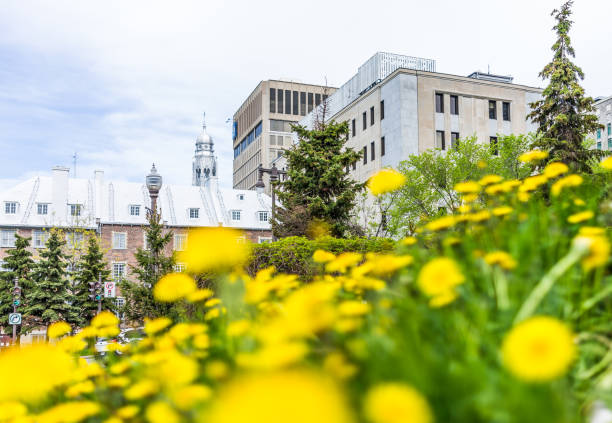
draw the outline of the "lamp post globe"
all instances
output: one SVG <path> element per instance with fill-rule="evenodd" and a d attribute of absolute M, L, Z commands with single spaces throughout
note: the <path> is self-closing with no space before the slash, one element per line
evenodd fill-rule
<path fill-rule="evenodd" d="M 162 177 L 158 173 L 154 164 L 153 165 L 150 172 L 146 177 L 146 184 L 151 200 L 151 209 L 154 213 L 157 209 L 156 204 L 158 195 L 160 190 L 162 186 Z"/>

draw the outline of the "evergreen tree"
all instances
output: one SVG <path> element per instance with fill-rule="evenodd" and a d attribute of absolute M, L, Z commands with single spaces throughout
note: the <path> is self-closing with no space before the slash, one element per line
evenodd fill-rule
<path fill-rule="evenodd" d="M 590 172 L 590 167 L 588 163 L 590 159 L 601 157 L 602 152 L 585 147 L 584 142 L 587 135 L 602 127 L 598 122 L 594 110 L 594 102 L 592 98 L 584 96 L 584 90 L 578 81 L 584 79 L 583 71 L 570 60 L 576 56 L 569 37 L 569 31 L 573 22 L 570 19 L 573 0 L 565 1 L 561 9 L 554 9 L 552 13 L 557 22 L 553 28 L 556 32 L 557 38 L 552 48 L 554 55 L 552 61 L 546 65 L 539 75 L 543 79 L 550 79 L 549 84 L 543 92 L 543 98 L 529 105 L 533 110 L 528 117 L 539 124 L 538 134 L 539 138 L 533 145 L 549 152 L 548 161 L 556 160 L 561 161 L 572 167 L 574 171 Z"/>
<path fill-rule="evenodd" d="M 32 320 L 33 325 L 42 326 L 47 326 L 51 323 L 62 320 L 70 322 L 78 321 L 78 312 L 73 305 L 73 299 L 67 277 L 66 264 L 67 255 L 61 250 L 65 243 L 60 231 L 53 229 L 46 243 L 46 248 L 39 253 L 41 258 L 35 268 L 34 275 L 34 283 L 32 287 L 26 294 L 26 312 Z"/>
<path fill-rule="evenodd" d="M 32 271 L 34 267 L 34 262 L 32 258 L 32 253 L 27 249 L 30 245 L 30 238 L 22 237 L 16 234 L 15 248 L 9 249 L 5 258 L 4 268 L 7 270 L 0 274 L 0 325 L 4 328 L 5 332 L 11 332 L 12 328 L 8 324 L 8 315 L 13 312 L 13 297 L 14 281 L 16 277 L 21 290 L 21 299 L 22 303 L 18 311 L 22 311 L 24 306 L 23 302 L 24 296 L 32 287 Z M 18 326 L 18 335 L 22 332 L 26 332 L 27 325 Z M 22 315 L 22 320 L 25 324 L 28 316 Z"/>
<path fill-rule="evenodd" d="M 72 287 L 72 291 L 74 299 L 73 305 L 78 311 L 78 319 L 74 322 L 70 322 L 78 326 L 82 326 L 88 323 L 97 313 L 98 301 L 93 300 L 89 297 L 91 293 L 89 283 L 101 280 L 102 286 L 106 282 L 110 280 L 110 272 L 104 259 L 104 254 L 101 249 L 98 240 L 94 235 L 88 238 L 86 250 L 77 263 Z M 114 310 L 115 306 L 112 298 L 102 298 L 102 310 Z"/>
<path fill-rule="evenodd" d="M 360 158 L 362 154 L 345 147 L 348 134 L 348 126 L 347 122 L 337 123 L 333 121 L 328 123 L 318 123 L 312 131 L 298 125 L 292 128 L 297 132 L 299 143 L 284 152 L 287 162 L 288 171 L 286 180 L 280 183 L 278 195 L 282 208 L 278 208 L 272 224 L 276 236 L 305 235 L 304 228 L 317 221 L 329 226 L 332 235 L 342 237 L 351 231 L 350 215 L 356 201 L 356 195 L 364 186 L 352 180 L 345 170 Z"/>
<path fill-rule="evenodd" d="M 160 222 L 161 218 L 160 214 L 156 211 L 149 214 L 149 225 L 146 230 L 146 249 L 138 249 L 135 255 L 138 265 L 131 267 L 132 272 L 136 274 L 138 279 L 137 283 L 125 280 L 120 283 L 121 290 L 126 300 L 125 306 L 120 311 L 124 313 L 126 320 L 134 322 L 141 322 L 146 318 L 155 318 L 161 316 L 176 317 L 175 307 L 169 304 L 156 302 L 153 296 L 152 289 L 156 282 L 164 275 L 173 271 L 174 261 L 174 256 L 166 256 L 165 249 L 172 238 L 172 232 L 163 233 L 163 226 Z"/>

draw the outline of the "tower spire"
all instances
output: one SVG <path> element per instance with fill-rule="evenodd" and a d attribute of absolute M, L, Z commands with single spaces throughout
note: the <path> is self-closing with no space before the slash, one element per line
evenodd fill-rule
<path fill-rule="evenodd" d="M 203 122 L 202 126 L 205 131 L 206 128 L 206 112 L 203 112 Z"/>

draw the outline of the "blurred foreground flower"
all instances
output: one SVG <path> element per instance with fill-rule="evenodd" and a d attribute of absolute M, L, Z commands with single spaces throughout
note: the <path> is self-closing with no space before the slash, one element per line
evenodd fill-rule
<path fill-rule="evenodd" d="M 197 287 L 195 281 L 189 276 L 184 273 L 171 273 L 162 277 L 155 285 L 153 290 L 153 294 L 156 300 L 163 302 L 173 302 L 183 298 L 196 291 Z"/>
<path fill-rule="evenodd" d="M 47 335 L 49 339 L 53 339 L 58 338 L 70 332 L 72 327 L 67 323 L 63 321 L 59 321 L 54 323 L 53 323 L 48 327 L 47 331 Z"/>
<path fill-rule="evenodd" d="M 243 265 L 248 259 L 250 250 L 249 246 L 244 240 L 242 232 L 234 229 L 219 227 L 215 228 L 201 228 L 192 230 L 188 233 L 187 248 L 179 254 L 178 261 L 185 263 L 187 269 L 192 273 L 215 272 L 229 270 L 235 267 Z"/>
<path fill-rule="evenodd" d="M 519 161 L 526 163 L 528 163 L 542 160 L 548 157 L 548 152 L 537 150 L 534 150 L 527 152 L 519 156 Z"/>
<path fill-rule="evenodd" d="M 431 410 L 427 401 L 420 393 L 413 388 L 407 385 L 399 383 L 386 383 L 374 387 L 368 392 L 365 399 L 364 410 L 365 414 L 369 421 L 376 423 L 428 423 L 433 420 Z"/>
<path fill-rule="evenodd" d="M 465 279 L 459 268 L 453 259 L 442 257 L 433 259 L 423 266 L 418 276 L 417 284 L 423 293 L 432 298 L 432 306 L 439 306 L 444 305 L 455 299 L 454 288 L 463 283 Z"/>
<path fill-rule="evenodd" d="M 404 184 L 406 179 L 404 175 L 392 169 L 382 169 L 368 180 L 367 186 L 373 195 L 377 196 L 400 189 Z"/>

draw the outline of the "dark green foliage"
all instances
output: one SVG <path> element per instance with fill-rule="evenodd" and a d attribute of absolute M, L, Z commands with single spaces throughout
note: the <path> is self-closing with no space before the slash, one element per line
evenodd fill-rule
<path fill-rule="evenodd" d="M 71 322 L 77 321 L 79 312 L 73 305 L 73 299 L 67 277 L 66 264 L 67 255 L 61 250 L 65 243 L 62 237 L 62 233 L 57 230 L 52 230 L 49 237 L 45 249 L 40 252 L 40 260 L 35 267 L 33 287 L 26 293 L 25 312 L 31 320 L 32 326 L 47 326 L 51 323 L 61 320 Z"/>
<path fill-rule="evenodd" d="M 570 60 L 576 56 L 569 37 L 569 31 L 573 22 L 570 19 L 573 0 L 565 1 L 561 9 L 554 9 L 552 13 L 558 23 L 553 28 L 557 35 L 557 39 L 552 48 L 554 55 L 552 61 L 546 65 L 539 75 L 543 79 L 549 79 L 549 85 L 545 88 L 542 99 L 530 104 L 533 110 L 528 117 L 538 123 L 539 127 L 538 133 L 540 136 L 533 146 L 549 152 L 549 158 L 544 163 L 555 160 L 563 162 L 572 167 L 573 171 L 590 172 L 589 159 L 601 157 L 601 152 L 587 148 L 584 144 L 586 136 L 601 127 L 594 112 L 594 102 L 592 98 L 584 96 L 584 90 L 578 81 L 584 79 L 583 71 Z"/>
<path fill-rule="evenodd" d="M 7 254 L 4 260 L 4 267 L 6 271 L 0 273 L 0 324 L 7 333 L 13 330 L 8 324 L 8 315 L 13 312 L 13 297 L 14 279 L 18 278 L 18 284 L 22 290 L 21 296 L 22 306 L 16 311 L 23 312 L 25 295 L 32 287 L 32 272 L 34 265 L 31 252 L 27 250 L 30 244 L 30 239 L 16 235 L 15 248 L 7 250 Z M 18 335 L 21 329 L 21 325 L 18 329 Z M 23 316 L 25 321 L 27 316 Z"/>
<path fill-rule="evenodd" d="M 293 127 L 298 136 L 299 142 L 284 153 L 287 160 L 288 178 L 279 185 L 278 197 L 284 209 L 278 209 L 272 226 L 276 236 L 305 235 L 304 229 L 314 222 L 326 222 L 333 236 L 345 236 L 350 228 L 350 214 L 355 204 L 355 196 L 363 188 L 363 184 L 355 183 L 346 173 L 346 168 L 359 159 L 362 155 L 344 146 L 348 135 L 348 126 L 347 122 L 339 123 L 333 122 L 317 125 L 317 129 L 310 130 L 298 125 Z"/>
<path fill-rule="evenodd" d="M 135 255 L 138 265 L 131 267 L 132 272 L 136 274 L 138 282 L 133 282 L 125 280 L 120 282 L 121 291 L 126 300 L 125 305 L 120 311 L 125 313 L 125 320 L 132 322 L 143 322 L 144 318 L 155 318 L 161 316 L 173 317 L 174 309 L 171 305 L 156 302 L 153 297 L 152 289 L 156 282 L 164 275 L 173 271 L 174 261 L 174 256 L 165 256 L 165 249 L 173 237 L 173 232 L 163 233 L 163 226 L 160 222 L 160 213 L 153 213 L 149 218 L 149 225 L 146 230 L 147 249 L 138 249 Z"/>
<path fill-rule="evenodd" d="M 288 237 L 272 243 L 257 244 L 253 246 L 252 258 L 246 270 L 253 276 L 257 271 L 273 265 L 278 272 L 300 275 L 302 280 L 311 280 L 313 276 L 319 272 L 320 266 L 312 261 L 312 256 L 315 251 L 320 249 L 337 254 L 344 252 L 379 252 L 392 251 L 395 247 L 395 242 L 387 238 L 355 238 L 343 239 L 328 237 L 311 240 L 304 237 Z"/>
<path fill-rule="evenodd" d="M 92 235 L 87 241 L 87 249 L 78 262 L 72 287 L 74 299 L 74 305 L 79 311 L 78 319 L 74 322 L 69 322 L 79 326 L 84 326 L 92 319 L 97 312 L 98 302 L 89 298 L 90 292 L 89 282 L 96 282 L 101 279 L 103 294 L 103 289 L 104 283 L 110 280 L 110 272 L 104 259 L 104 255 L 100 247 L 98 239 Z M 102 310 L 114 310 L 114 303 L 112 298 L 102 298 Z"/>

